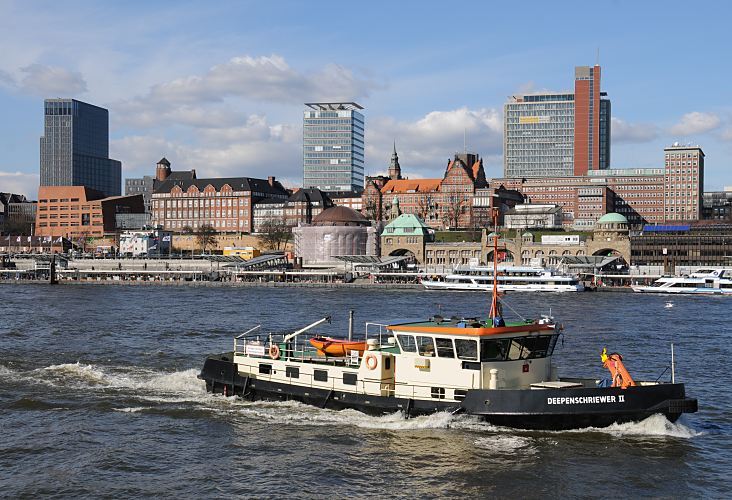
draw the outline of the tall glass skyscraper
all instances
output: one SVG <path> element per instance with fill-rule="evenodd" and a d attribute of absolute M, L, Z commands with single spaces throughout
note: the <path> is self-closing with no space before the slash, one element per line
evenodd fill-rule
<path fill-rule="evenodd" d="M 85 186 L 98 190 L 108 196 L 119 196 L 121 192 L 121 162 L 109 158 L 109 124 L 108 111 L 103 108 L 72 99 L 45 99 L 44 104 L 44 136 L 40 138 L 40 186 Z"/>
<path fill-rule="evenodd" d="M 345 103 L 306 103 L 303 124 L 303 163 L 305 188 L 317 188 L 325 192 L 344 191 L 362 191 L 364 186 L 364 115 L 358 111 L 364 108 L 355 102 Z"/>
<path fill-rule="evenodd" d="M 513 178 L 587 175 L 588 171 L 606 169 L 610 167 L 610 134 L 611 112 L 610 100 L 606 98 L 606 93 L 600 91 L 600 65 L 575 67 L 575 93 L 542 93 L 512 96 L 504 108 L 504 176 Z"/>

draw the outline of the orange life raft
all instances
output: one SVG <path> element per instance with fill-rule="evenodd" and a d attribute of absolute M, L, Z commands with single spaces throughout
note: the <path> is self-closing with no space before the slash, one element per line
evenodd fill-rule
<path fill-rule="evenodd" d="M 350 341 L 346 339 L 336 339 L 328 337 L 317 336 L 309 339 L 310 344 L 317 349 L 318 353 L 322 355 L 343 357 L 349 355 L 351 351 L 355 350 L 362 354 L 366 349 L 367 345 L 365 341 Z"/>

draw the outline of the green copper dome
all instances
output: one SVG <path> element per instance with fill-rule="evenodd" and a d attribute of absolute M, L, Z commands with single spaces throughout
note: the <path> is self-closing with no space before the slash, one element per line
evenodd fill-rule
<path fill-rule="evenodd" d="M 619 223 L 628 224 L 628 220 L 622 214 L 616 213 L 608 213 L 603 216 L 598 220 L 596 224 L 615 223 Z"/>

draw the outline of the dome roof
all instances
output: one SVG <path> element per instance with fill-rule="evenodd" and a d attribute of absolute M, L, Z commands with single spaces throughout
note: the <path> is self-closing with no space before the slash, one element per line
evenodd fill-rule
<path fill-rule="evenodd" d="M 628 219 L 621 214 L 617 213 L 607 213 L 598 220 L 595 224 L 617 223 L 628 224 Z"/>
<path fill-rule="evenodd" d="M 366 226 L 370 224 L 368 220 L 361 214 L 354 210 L 344 206 L 334 206 L 323 211 L 312 219 L 312 225 L 317 226 Z"/>

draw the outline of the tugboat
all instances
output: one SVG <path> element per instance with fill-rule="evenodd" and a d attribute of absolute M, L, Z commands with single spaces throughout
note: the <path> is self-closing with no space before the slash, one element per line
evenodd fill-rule
<path fill-rule="evenodd" d="M 425 321 L 380 325 L 366 323 L 365 347 L 347 348 L 354 341 L 328 338 L 326 347 L 320 335 L 311 343 L 305 333 L 331 319 L 324 318 L 290 334 L 257 334 L 258 326 L 234 338 L 234 351 L 207 358 L 200 375 L 209 392 L 240 396 L 248 400 L 293 400 L 329 409 L 351 408 L 378 415 L 401 411 L 406 418 L 443 411 L 477 416 L 492 424 L 516 428 L 558 430 L 608 426 L 612 424 L 642 420 L 654 414 L 662 414 L 673 423 L 683 413 L 697 412 L 697 400 L 686 397 L 684 384 L 675 382 L 672 357 L 672 382 L 636 382 L 630 375 L 619 354 L 602 351 L 601 360 L 610 373 L 611 380 L 560 377 L 551 361 L 562 328 L 550 316 L 528 321 L 504 321 L 496 277 L 494 273 L 491 307 L 487 318 L 434 316 Z M 494 236 L 494 266 L 497 271 L 498 237 Z"/>

